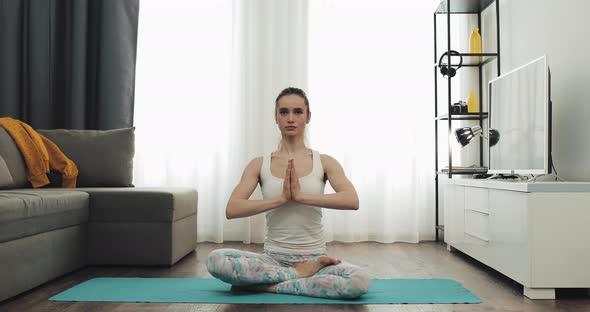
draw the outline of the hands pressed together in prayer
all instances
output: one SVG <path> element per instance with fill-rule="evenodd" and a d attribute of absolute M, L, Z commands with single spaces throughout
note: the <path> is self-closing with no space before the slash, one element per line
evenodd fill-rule
<path fill-rule="evenodd" d="M 300 201 L 302 196 L 301 189 L 297 172 L 296 172 L 293 159 L 288 160 L 288 165 L 287 167 L 283 185 L 283 192 L 281 196 L 286 202 L 290 200 L 296 201 Z"/>

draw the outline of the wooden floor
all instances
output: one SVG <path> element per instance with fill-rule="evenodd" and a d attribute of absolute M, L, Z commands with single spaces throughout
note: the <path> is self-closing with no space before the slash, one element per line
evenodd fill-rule
<path fill-rule="evenodd" d="M 442 305 L 438 304 L 412 305 L 240 305 L 135 303 L 51 302 L 46 299 L 90 278 L 110 276 L 129 277 L 211 277 L 205 267 L 207 255 L 211 250 L 224 247 L 261 252 L 262 245 L 245 245 L 238 243 L 213 244 L 207 243 L 199 244 L 195 252 L 190 254 L 172 267 L 88 267 L 54 280 L 4 302 L 0 303 L 0 311 L 180 311 L 237 311 L 241 312 L 254 311 L 590 311 L 590 298 L 586 289 L 557 290 L 558 300 L 531 300 L 522 296 L 522 287 L 515 282 L 459 252 L 448 252 L 443 243 L 432 242 L 417 244 L 396 243 L 392 244 L 383 244 L 371 242 L 349 244 L 332 243 L 327 246 L 329 254 L 365 268 L 376 278 L 449 278 L 458 281 L 482 300 L 482 304 L 468 304 Z"/>

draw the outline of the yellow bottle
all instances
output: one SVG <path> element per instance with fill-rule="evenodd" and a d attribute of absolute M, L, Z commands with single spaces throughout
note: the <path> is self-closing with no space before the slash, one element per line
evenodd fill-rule
<path fill-rule="evenodd" d="M 481 53 L 482 50 L 481 37 L 479 33 L 479 29 L 477 27 L 472 30 L 472 32 L 470 36 L 470 40 L 469 53 Z"/>
<path fill-rule="evenodd" d="M 479 112 L 479 108 L 478 99 L 475 92 L 470 92 L 467 99 L 467 108 L 469 113 L 475 112 Z"/>

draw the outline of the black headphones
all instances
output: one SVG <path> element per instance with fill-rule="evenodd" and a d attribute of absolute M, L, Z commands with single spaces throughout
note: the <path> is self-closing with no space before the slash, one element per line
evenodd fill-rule
<path fill-rule="evenodd" d="M 461 54 L 453 49 L 442 54 L 440 58 L 439 59 L 438 66 L 440 69 L 441 74 L 446 78 L 449 77 L 453 77 L 456 75 L 456 71 L 460 68 L 461 68 L 463 62 L 463 58 Z M 458 65 L 454 65 L 455 67 L 454 69 L 451 64 L 442 63 L 444 57 L 449 54 L 450 51 L 450 56 L 456 55 L 459 56 L 460 60 Z"/>

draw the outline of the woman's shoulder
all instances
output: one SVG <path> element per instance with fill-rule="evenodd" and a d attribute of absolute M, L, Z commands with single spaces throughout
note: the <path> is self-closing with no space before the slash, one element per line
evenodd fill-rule
<path fill-rule="evenodd" d="M 324 161 L 327 162 L 333 162 L 337 160 L 331 156 L 327 154 L 320 154 L 320 158 L 324 163 Z"/>
<path fill-rule="evenodd" d="M 339 164 L 337 160 L 333 157 L 327 154 L 320 154 L 320 159 L 323 167 L 326 169 Z"/>
<path fill-rule="evenodd" d="M 262 163 L 262 162 L 264 158 L 264 156 L 258 156 L 250 160 L 250 163 Z"/>
<path fill-rule="evenodd" d="M 263 156 L 258 156 L 260 157 L 256 157 L 249 162 L 246 168 L 246 170 L 260 171 L 263 161 Z"/>

